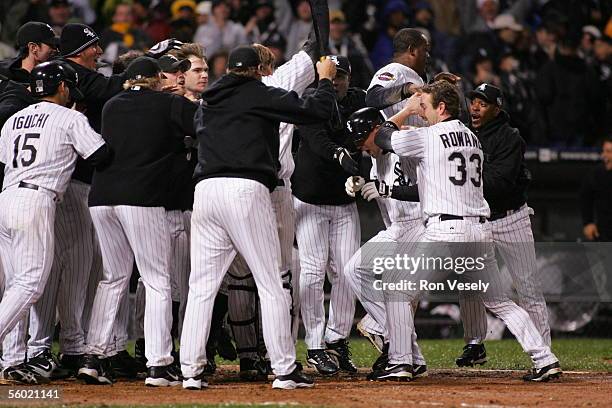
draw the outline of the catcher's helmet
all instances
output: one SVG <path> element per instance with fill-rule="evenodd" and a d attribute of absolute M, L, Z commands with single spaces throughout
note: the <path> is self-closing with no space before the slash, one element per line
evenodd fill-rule
<path fill-rule="evenodd" d="M 83 95 L 77 87 L 78 81 L 78 74 L 68 63 L 60 61 L 50 61 L 38 65 L 31 71 L 30 80 L 30 89 L 32 94 L 36 97 L 54 95 L 57 91 L 59 85 L 62 81 L 69 87 L 71 99 L 78 100 L 83 99 Z"/>
<path fill-rule="evenodd" d="M 375 108 L 367 107 L 354 112 L 349 118 L 346 124 L 350 136 L 350 140 L 358 147 L 368 136 L 373 129 L 384 122 L 384 118 L 380 111 Z"/>

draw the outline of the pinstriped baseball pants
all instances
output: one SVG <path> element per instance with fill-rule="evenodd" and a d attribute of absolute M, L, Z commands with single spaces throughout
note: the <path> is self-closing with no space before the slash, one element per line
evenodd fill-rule
<path fill-rule="evenodd" d="M 162 207 L 99 206 L 90 208 L 93 221 L 100 245 L 104 266 L 103 277 L 98 285 L 93 305 L 87 340 L 88 353 L 109 356 L 113 349 L 113 326 L 118 314 L 120 304 L 126 294 L 135 259 L 144 283 L 146 292 L 145 317 L 144 327 L 146 344 L 145 350 L 148 366 L 164 366 L 172 363 L 171 314 L 171 305 L 169 269 L 170 243 L 165 211 Z"/>
<path fill-rule="evenodd" d="M 181 366 L 184 377 L 194 377 L 201 373 L 206 362 L 205 347 L 210 331 L 214 300 L 227 270 L 238 252 L 244 257 L 253 275 L 260 298 L 264 339 L 275 375 L 287 375 L 295 369 L 295 349 L 291 335 L 289 305 L 280 276 L 280 246 L 269 191 L 263 184 L 252 180 L 236 178 L 211 178 L 199 182 L 196 187 L 192 218 L 191 269 L 187 307 L 181 340 Z"/>

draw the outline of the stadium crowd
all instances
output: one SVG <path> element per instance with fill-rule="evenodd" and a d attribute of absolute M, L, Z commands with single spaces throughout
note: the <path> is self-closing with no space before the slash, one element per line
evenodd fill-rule
<path fill-rule="evenodd" d="M 335 0 L 330 2 L 331 18 L 331 52 L 347 56 L 353 68 L 352 85 L 367 88 L 373 73 L 391 60 L 393 35 L 403 27 L 420 27 L 432 41 L 430 68 L 432 72 L 451 71 L 461 75 L 463 89 L 469 90 L 484 82 L 499 85 L 504 91 L 507 111 L 529 144 L 562 147 L 594 146 L 611 131 L 612 101 L 612 21 L 610 17 L 612 1 L 600 0 Z M 310 8 L 308 0 L 218 0 L 197 2 L 193 0 L 11 0 L 0 3 L 0 60 L 16 56 L 14 45 L 17 28 L 27 21 L 47 21 L 59 35 L 64 25 L 70 22 L 84 22 L 101 34 L 102 62 L 110 64 L 121 54 L 130 49 L 145 49 L 169 36 L 185 42 L 198 42 L 204 46 L 211 71 L 211 82 L 224 73 L 228 52 L 237 45 L 258 42 L 272 48 L 279 64 L 292 56 L 306 39 L 310 29 Z M 5 60 L 1 66 L 6 67 L 10 60 Z"/>

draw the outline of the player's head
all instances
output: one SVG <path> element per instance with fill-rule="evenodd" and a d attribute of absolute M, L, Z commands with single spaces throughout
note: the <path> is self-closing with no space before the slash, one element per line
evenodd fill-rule
<path fill-rule="evenodd" d="M 351 66 L 349 61 L 347 57 L 340 55 L 332 55 L 330 57 L 336 66 L 336 74 L 332 82 L 336 93 L 336 97 L 338 101 L 342 100 L 346 95 L 348 90 L 351 77 Z"/>
<path fill-rule="evenodd" d="M 63 57 L 72 59 L 84 66 L 95 71 L 97 59 L 102 55 L 102 50 L 99 44 L 99 37 L 92 28 L 86 25 L 77 23 L 70 23 L 63 28 L 60 39 L 60 50 Z"/>
<path fill-rule="evenodd" d="M 118 56 L 115 60 L 112 65 L 112 74 L 120 74 L 124 72 L 129 64 L 134 60 L 139 57 L 144 55 L 144 52 L 139 50 L 130 50 Z"/>
<path fill-rule="evenodd" d="M 469 93 L 468 96 L 471 100 L 470 109 L 470 113 L 472 121 L 472 127 L 477 129 L 485 125 L 494 119 L 500 113 L 503 102 L 503 98 L 502 91 L 496 86 L 485 83 L 483 83 Z"/>
<path fill-rule="evenodd" d="M 190 63 L 190 68 L 184 73 L 185 79 L 185 85 L 186 95 L 195 96 L 199 99 L 200 95 L 206 88 L 208 84 L 208 74 L 209 68 L 204 54 L 203 47 L 197 43 L 184 43 L 179 50 L 173 50 L 169 53 L 176 56 L 180 60 L 188 60 Z"/>
<path fill-rule="evenodd" d="M 51 59 L 57 51 L 59 40 L 56 36 L 52 28 L 47 24 L 40 22 L 27 22 L 18 29 L 16 36 L 16 44 L 19 50 L 19 54 L 22 58 L 32 58 L 35 65 L 45 62 Z"/>
<path fill-rule="evenodd" d="M 427 120 L 431 126 L 443 120 L 450 118 L 458 118 L 460 107 L 460 99 L 458 91 L 455 86 L 444 80 L 440 80 L 421 88 L 421 109 L 420 116 Z"/>
<path fill-rule="evenodd" d="M 349 134 L 349 138 L 355 145 L 358 149 L 366 152 L 374 157 L 378 157 L 383 151 L 374 143 L 374 139 L 376 132 L 381 124 L 384 122 L 384 118 L 380 111 L 375 108 L 367 107 L 354 112 L 349 118 L 346 125 Z"/>
<path fill-rule="evenodd" d="M 602 159 L 604 163 L 606 170 L 611 171 L 612 171 L 612 136 L 608 136 L 603 140 L 602 147 Z"/>
<path fill-rule="evenodd" d="M 260 80 L 262 76 L 263 69 L 259 55 L 255 48 L 252 46 L 238 46 L 231 51 L 228 58 L 228 67 L 227 69 L 228 73 L 240 76 L 248 77 Z"/>
<path fill-rule="evenodd" d="M 137 58 L 129 64 L 125 71 L 125 75 L 127 79 L 123 86 L 126 89 L 137 87 L 145 88 L 158 91 L 161 90 L 162 85 L 161 70 L 158 60 L 146 56 L 142 56 Z"/>
<path fill-rule="evenodd" d="M 421 30 L 410 28 L 404 28 L 397 32 L 393 40 L 394 57 L 394 61 L 400 63 L 409 67 L 416 71 L 419 75 L 424 76 L 429 56 L 430 44 L 425 34 Z"/>
<path fill-rule="evenodd" d="M 54 102 L 64 106 L 68 105 L 73 100 L 79 100 L 84 97 L 78 88 L 78 75 L 74 69 L 64 62 L 58 61 L 50 61 L 38 65 L 31 71 L 30 86 L 32 95 L 38 98 L 50 99 Z"/>
<path fill-rule="evenodd" d="M 267 47 L 261 44 L 255 43 L 254 42 L 253 47 L 257 52 L 261 62 L 262 72 L 262 76 L 268 76 L 274 74 L 275 60 L 275 56 L 273 52 Z"/>
<path fill-rule="evenodd" d="M 191 65 L 190 61 L 187 59 L 179 59 L 175 56 L 170 54 L 166 54 L 161 57 L 158 60 L 162 73 L 162 86 L 177 95 L 185 95 L 185 73 L 190 69 Z"/>

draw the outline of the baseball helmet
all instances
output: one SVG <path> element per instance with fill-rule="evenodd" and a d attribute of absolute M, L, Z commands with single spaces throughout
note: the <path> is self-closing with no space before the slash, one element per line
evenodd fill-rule
<path fill-rule="evenodd" d="M 41 97 L 55 94 L 61 82 L 64 82 L 69 88 L 71 98 L 74 100 L 79 100 L 83 99 L 83 95 L 77 87 L 78 83 L 78 74 L 68 63 L 60 61 L 54 60 L 37 65 L 31 72 L 30 79 L 30 85 L 31 93 L 36 97 Z"/>
<path fill-rule="evenodd" d="M 380 111 L 375 108 L 367 107 L 356 111 L 349 118 L 346 124 L 349 134 L 349 139 L 357 146 L 363 143 L 373 129 L 384 122 L 384 118 Z"/>

